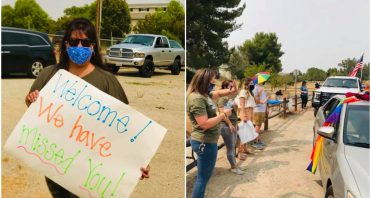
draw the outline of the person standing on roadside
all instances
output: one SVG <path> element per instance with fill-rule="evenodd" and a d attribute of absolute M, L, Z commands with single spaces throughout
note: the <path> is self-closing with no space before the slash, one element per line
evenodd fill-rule
<path fill-rule="evenodd" d="M 255 129 L 256 131 L 259 135 L 255 140 L 252 146 L 257 149 L 262 149 L 265 147 L 265 143 L 261 140 L 260 132 L 261 134 L 261 127 L 265 120 L 265 116 L 267 108 L 267 95 L 265 91 L 264 86 L 265 82 L 262 82 L 262 83 L 255 85 L 253 92 L 254 97 L 256 105 L 254 108 L 253 119 L 253 124 L 255 125 Z"/>
<path fill-rule="evenodd" d="M 213 101 L 221 97 L 236 93 L 236 88 L 228 89 L 224 89 L 213 91 L 215 84 L 215 72 L 209 69 L 201 69 L 196 71 L 187 90 L 186 97 L 186 110 L 192 125 L 191 140 L 191 144 L 193 151 L 198 155 L 197 164 L 197 177 L 193 187 L 192 196 L 194 198 L 203 198 L 207 184 L 211 176 L 215 166 L 218 148 L 217 143 L 220 135 L 219 124 L 222 120 L 224 120 L 231 115 L 231 109 L 225 109 L 217 116 L 217 108 Z"/>
<path fill-rule="evenodd" d="M 226 146 L 227 158 L 229 162 L 231 167 L 230 171 L 236 174 L 240 175 L 244 174 L 243 170 L 239 167 L 237 165 L 235 157 L 235 150 L 237 135 L 237 124 L 238 120 L 236 111 L 237 105 L 234 101 L 233 99 L 233 95 L 228 95 L 230 96 L 224 96 L 218 99 L 217 103 L 219 110 L 220 113 L 223 113 L 224 109 L 230 109 L 232 110 L 232 114 L 221 122 L 220 125 L 221 135 L 223 139 Z M 222 89 L 229 89 L 231 90 L 234 86 L 234 82 L 230 80 L 226 80 L 222 82 L 221 90 Z"/>
<path fill-rule="evenodd" d="M 302 82 L 302 86 L 300 88 L 301 94 L 300 94 L 302 102 L 302 110 L 306 109 L 306 107 L 308 100 L 308 90 L 306 85 L 306 81 L 303 80 Z"/>
<path fill-rule="evenodd" d="M 239 107 L 240 109 L 239 114 L 241 121 L 245 122 L 253 120 L 254 108 L 256 105 L 253 94 L 254 86 L 252 78 L 246 78 L 244 81 L 243 87 L 240 91 L 237 97 L 238 97 L 239 101 Z M 244 144 L 239 146 L 239 157 L 241 160 L 245 160 L 248 154 L 250 153 L 247 148 L 247 143 Z M 258 149 L 262 149 L 262 145 L 255 148 Z"/>
<path fill-rule="evenodd" d="M 27 106 L 36 101 L 39 95 L 39 90 L 41 90 L 59 69 L 63 69 L 81 78 L 102 91 L 116 98 L 126 104 L 130 104 L 121 85 L 114 75 L 104 70 L 104 66 L 100 54 L 97 35 L 94 26 L 89 20 L 82 18 L 78 18 L 71 21 L 67 26 L 61 47 L 60 62 L 56 65 L 47 67 L 42 71 L 33 83 L 29 92 L 25 98 L 25 102 Z M 50 179 L 46 177 L 46 182 L 51 193 L 54 198 L 66 198 L 78 197 Z M 142 175 L 140 179 L 149 178 L 149 165 L 145 168 L 141 168 Z"/>

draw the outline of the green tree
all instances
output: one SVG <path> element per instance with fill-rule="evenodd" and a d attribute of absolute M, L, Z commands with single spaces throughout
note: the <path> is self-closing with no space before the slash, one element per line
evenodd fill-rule
<path fill-rule="evenodd" d="M 309 81 L 323 81 L 327 78 L 327 74 L 324 70 L 316 68 L 317 67 L 312 67 L 308 69 L 305 75 L 305 79 Z"/>
<path fill-rule="evenodd" d="M 329 68 L 327 71 L 327 76 L 337 76 L 344 75 L 336 68 Z"/>
<path fill-rule="evenodd" d="M 64 10 L 65 16 L 71 17 L 74 18 L 85 18 L 95 22 L 96 8 L 96 2 L 94 2 L 89 5 L 90 4 L 85 4 L 85 5 L 81 7 L 73 6 Z"/>
<path fill-rule="evenodd" d="M 50 25 L 54 23 L 52 21 L 46 12 L 39 6 L 35 0 L 17 0 L 15 3 L 14 9 L 8 5 L 2 7 L 2 26 L 8 26 L 35 30 L 50 33 Z"/>
<path fill-rule="evenodd" d="M 267 71 L 265 69 L 265 66 L 263 65 L 258 66 L 256 65 L 250 65 L 248 66 L 247 66 L 245 70 L 244 75 L 247 78 L 251 78 L 253 77 L 258 73 L 263 71 Z"/>
<path fill-rule="evenodd" d="M 280 75 L 276 73 L 272 73 L 269 79 L 269 84 L 271 88 L 271 91 L 273 91 L 277 88 L 282 86 L 283 84 L 283 77 Z"/>
<path fill-rule="evenodd" d="M 111 32 L 113 37 L 124 37 L 124 35 L 130 32 L 130 23 L 131 21 L 129 9 L 126 1 L 122 0 L 103 0 L 102 5 L 103 5 L 102 9 L 101 32 L 100 38 L 111 38 Z M 57 29 L 65 29 L 67 24 L 74 18 L 86 18 L 92 22 L 95 26 L 96 10 L 96 2 L 92 2 L 94 3 L 83 5 L 85 6 L 79 7 L 73 6 L 64 10 L 65 16 L 59 18 L 56 23 Z"/>
<path fill-rule="evenodd" d="M 261 32 L 255 34 L 254 38 L 245 41 L 243 45 L 239 47 L 239 51 L 240 51 L 242 55 L 247 57 L 250 65 L 265 65 L 265 70 L 270 70 L 275 73 L 282 71 L 282 64 L 280 58 L 284 53 L 281 50 L 281 45 L 278 41 L 278 38 L 275 33 L 265 33 Z"/>
<path fill-rule="evenodd" d="M 113 37 L 124 37 L 124 35 L 130 32 L 130 25 L 131 19 L 129 10 L 128 5 L 125 0 L 103 0 L 102 5 L 103 3 L 102 12 L 101 37 L 102 38 L 110 38 L 111 36 L 111 32 Z"/>
<path fill-rule="evenodd" d="M 178 1 L 173 0 L 169 2 L 166 12 L 162 10 L 157 10 L 154 14 L 150 14 L 146 15 L 144 20 L 139 21 L 135 27 L 133 28 L 134 32 L 138 33 L 142 33 L 161 34 L 166 36 L 170 39 L 175 40 L 179 42 L 184 46 L 184 20 L 185 16 L 184 9 Z"/>
<path fill-rule="evenodd" d="M 236 76 L 239 79 L 243 79 L 244 77 L 244 72 L 248 64 L 249 64 L 247 58 L 242 56 L 241 55 L 237 48 L 232 48 L 230 51 L 230 57 L 228 65 L 230 67 L 228 68 L 232 75 Z"/>
<path fill-rule="evenodd" d="M 354 57 L 353 59 L 347 58 L 347 59 L 340 61 L 342 62 L 337 65 L 340 67 L 340 72 L 341 74 L 346 76 L 347 75 L 352 71 L 353 71 L 354 68 L 357 62 L 357 61 Z"/>
<path fill-rule="evenodd" d="M 6 6 L 2 6 L 2 11 L 1 9 L 2 15 L 1 13 L 2 17 L 1 19 L 2 25 L 3 26 L 14 27 L 14 9 L 9 5 L 4 5 Z"/>
<path fill-rule="evenodd" d="M 187 47 L 187 67 L 195 68 L 196 69 L 204 67 L 217 67 L 224 63 L 228 62 L 230 56 L 227 43 L 222 41 L 229 36 L 231 32 L 239 28 L 240 24 L 236 24 L 235 19 L 241 15 L 245 8 L 245 4 L 239 6 L 241 0 L 218 0 L 210 1 L 188 0 L 187 3 L 187 39 L 186 43 Z"/>
<path fill-rule="evenodd" d="M 370 63 L 365 63 L 367 64 L 364 64 L 362 72 L 362 81 L 369 80 L 370 80 L 370 69 L 369 71 L 370 67 Z M 359 71 L 357 75 L 358 77 L 358 74 L 360 78 L 361 74 L 361 71 Z"/>

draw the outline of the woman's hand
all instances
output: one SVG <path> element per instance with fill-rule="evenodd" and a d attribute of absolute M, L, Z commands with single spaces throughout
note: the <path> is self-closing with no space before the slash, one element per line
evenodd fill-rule
<path fill-rule="evenodd" d="M 224 109 L 223 112 L 224 113 L 228 116 L 230 116 L 232 113 L 232 109 Z"/>
<path fill-rule="evenodd" d="M 39 95 L 39 91 L 38 90 L 34 90 L 36 91 L 31 92 L 26 96 L 25 101 L 26 105 L 29 106 L 30 106 L 30 104 L 36 101 Z"/>
<path fill-rule="evenodd" d="M 140 169 L 142 174 L 140 178 L 140 180 L 143 180 L 145 178 L 149 178 L 149 175 L 150 167 L 148 164 L 146 168 L 141 167 L 143 168 Z"/>
<path fill-rule="evenodd" d="M 229 127 L 231 133 L 235 133 L 237 130 L 235 126 L 231 125 Z"/>

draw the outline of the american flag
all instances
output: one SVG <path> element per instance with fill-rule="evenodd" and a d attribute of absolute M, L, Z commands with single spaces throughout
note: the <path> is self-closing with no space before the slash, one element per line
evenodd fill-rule
<path fill-rule="evenodd" d="M 349 73 L 349 76 L 354 77 L 355 77 L 358 71 L 363 68 L 363 54 L 359 60 L 358 60 L 356 65 L 352 72 Z"/>

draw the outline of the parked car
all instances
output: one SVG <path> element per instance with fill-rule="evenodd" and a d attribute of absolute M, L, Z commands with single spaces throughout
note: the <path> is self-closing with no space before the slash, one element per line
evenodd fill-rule
<path fill-rule="evenodd" d="M 324 137 L 322 152 L 320 156 L 318 167 L 320 174 L 323 188 L 325 192 L 325 198 L 343 197 L 352 198 L 366 198 L 370 197 L 369 187 L 370 185 L 370 157 L 369 153 L 370 143 L 370 124 L 369 120 L 370 112 L 370 108 L 369 101 L 361 101 L 345 104 L 342 109 L 340 117 L 340 121 L 333 126 L 321 127 L 325 120 L 345 96 L 343 95 L 336 95 L 329 100 L 325 105 L 319 108 L 315 121 L 314 130 L 320 135 Z"/>
<path fill-rule="evenodd" d="M 62 42 L 65 32 L 64 30 L 60 30 L 62 31 L 57 31 L 53 37 L 52 39 L 52 43 L 55 45 L 60 45 Z"/>
<path fill-rule="evenodd" d="M 2 56 L 2 74 L 6 75 L 14 73 L 27 73 L 31 77 L 37 77 L 42 70 L 44 68 L 50 65 L 56 64 L 55 51 L 52 44 L 49 39 L 47 34 L 39 32 L 16 28 L 6 27 L 2 27 L 2 44 L 1 48 Z"/>
<path fill-rule="evenodd" d="M 327 78 L 323 85 L 318 89 L 314 91 L 312 101 L 312 106 L 314 109 L 314 116 L 316 116 L 319 107 L 320 107 L 324 104 L 333 96 L 339 94 L 343 94 L 344 96 L 346 92 L 360 93 L 362 92 L 362 88 L 360 79 L 356 77 L 342 76 L 332 76 Z"/>
<path fill-rule="evenodd" d="M 104 62 L 111 68 L 113 73 L 117 73 L 120 67 L 133 67 L 138 69 L 140 73 L 143 77 L 150 77 L 153 75 L 155 68 L 165 67 L 171 69 L 171 74 L 175 75 L 179 75 L 181 68 L 181 64 L 184 63 L 184 50 L 177 50 L 177 48 L 171 48 L 168 41 L 167 37 L 161 35 L 147 34 L 133 34 L 124 39 L 120 44 L 113 45 L 108 49 L 105 57 L 104 58 Z"/>

